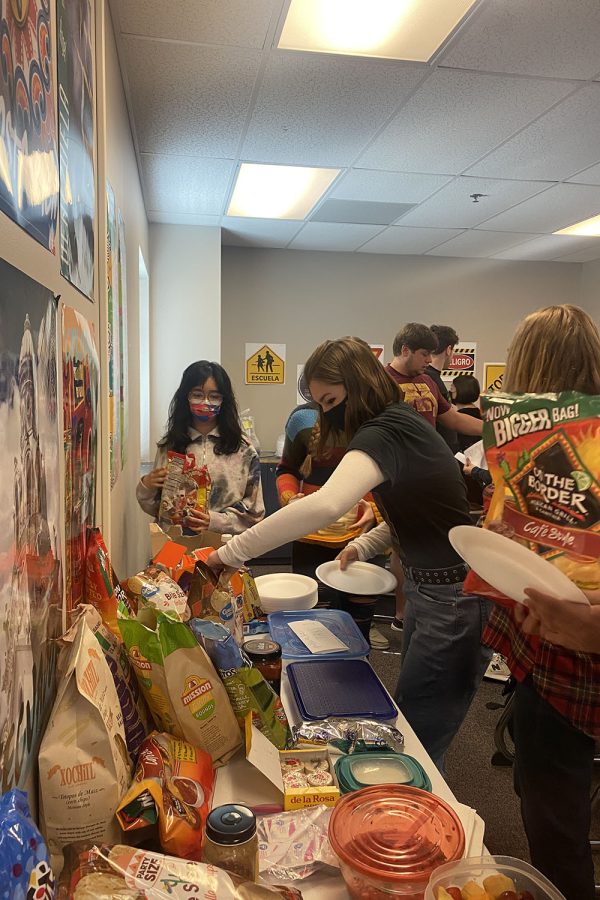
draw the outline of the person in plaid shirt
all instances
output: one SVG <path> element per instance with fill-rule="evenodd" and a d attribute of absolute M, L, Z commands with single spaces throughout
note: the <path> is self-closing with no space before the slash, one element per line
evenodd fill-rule
<path fill-rule="evenodd" d="M 519 606 L 510 611 L 495 605 L 482 641 L 505 656 L 516 683 L 513 720 L 515 751 L 514 779 L 533 864 L 545 874 L 569 900 L 593 900 L 595 895 L 593 862 L 589 840 L 591 813 L 590 797 L 595 743 L 600 737 L 600 652 L 581 652 L 591 644 L 578 644 L 582 649 L 568 649 L 530 632 L 539 630 L 535 609 L 540 596 L 532 593 L 532 610 L 529 614 Z M 589 394 L 600 394 L 600 333 L 587 313 L 576 307 L 564 305 L 541 309 L 526 317 L 519 326 L 508 351 L 503 390 L 509 393 L 541 393 L 574 390 Z"/>

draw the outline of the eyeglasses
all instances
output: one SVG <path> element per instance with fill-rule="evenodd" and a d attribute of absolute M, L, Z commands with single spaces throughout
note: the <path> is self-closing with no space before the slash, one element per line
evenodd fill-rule
<path fill-rule="evenodd" d="M 210 392 L 206 394 L 202 391 L 198 390 L 193 390 L 188 395 L 188 401 L 196 403 L 201 403 L 206 401 L 212 404 L 221 404 L 223 400 L 222 394 L 214 392 Z"/>

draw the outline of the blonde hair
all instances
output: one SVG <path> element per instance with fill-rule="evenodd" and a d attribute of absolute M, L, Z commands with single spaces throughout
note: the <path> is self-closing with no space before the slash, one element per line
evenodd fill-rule
<path fill-rule="evenodd" d="M 360 338 L 346 337 L 335 340 L 325 341 L 315 349 L 305 364 L 304 373 L 307 383 L 317 380 L 334 385 L 343 384 L 347 393 L 347 400 L 345 422 L 346 437 L 350 440 L 362 424 L 381 413 L 390 404 L 400 400 L 397 386 L 374 355 L 369 345 Z M 322 451 L 326 444 L 331 429 L 319 408 L 319 432 L 317 450 Z"/>
<path fill-rule="evenodd" d="M 502 390 L 512 393 L 545 393 L 573 390 L 588 394 L 600 394 L 600 334 L 592 318 L 581 308 L 567 304 L 540 309 L 529 315 L 519 324 L 509 347 Z"/>

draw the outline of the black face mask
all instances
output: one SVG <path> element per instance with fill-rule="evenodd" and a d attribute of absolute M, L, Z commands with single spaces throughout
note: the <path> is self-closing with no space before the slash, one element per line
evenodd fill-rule
<path fill-rule="evenodd" d="M 323 412 L 323 416 L 329 426 L 333 429 L 339 431 L 345 431 L 345 421 L 347 402 L 347 398 L 344 398 L 341 402 L 328 410 Z"/>

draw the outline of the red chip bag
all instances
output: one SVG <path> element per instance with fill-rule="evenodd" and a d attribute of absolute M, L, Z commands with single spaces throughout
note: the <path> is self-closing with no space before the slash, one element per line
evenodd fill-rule
<path fill-rule="evenodd" d="M 117 818 L 124 831 L 136 830 L 157 822 L 161 847 L 165 852 L 179 857 L 200 861 L 205 820 L 209 812 L 214 780 L 214 772 L 210 755 L 186 742 L 166 733 L 152 732 L 142 745 L 132 786 L 122 800 L 117 810 Z"/>

